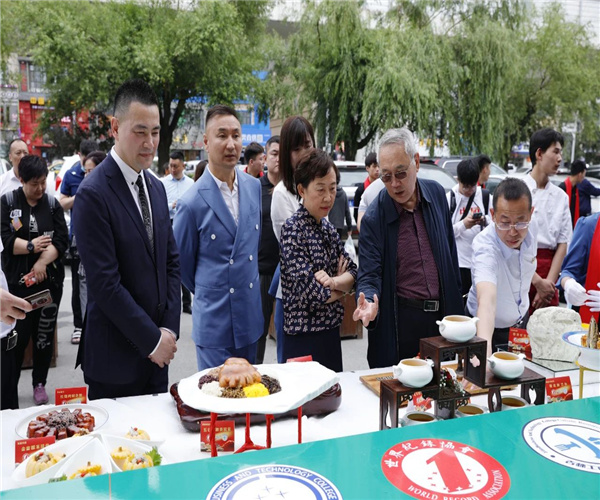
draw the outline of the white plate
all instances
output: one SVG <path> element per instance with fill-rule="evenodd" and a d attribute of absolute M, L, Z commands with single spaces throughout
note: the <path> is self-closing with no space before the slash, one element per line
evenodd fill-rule
<path fill-rule="evenodd" d="M 44 451 L 55 453 L 65 453 L 66 457 L 55 465 L 29 478 L 26 477 L 26 467 L 30 457 L 24 460 L 14 471 L 12 475 L 12 480 L 20 486 L 31 486 L 48 482 L 49 479 L 52 478 L 60 466 L 77 450 L 91 441 L 95 437 L 91 436 L 81 436 L 75 439 L 64 439 L 46 447 Z"/>
<path fill-rule="evenodd" d="M 102 434 L 101 438 L 108 453 L 110 454 L 113 450 L 119 446 L 126 447 L 135 453 L 146 453 L 151 451 L 154 445 L 148 445 L 149 441 L 133 440 L 127 438 L 111 435 Z M 121 472 L 122 470 L 110 456 L 111 466 L 115 472 Z"/>
<path fill-rule="evenodd" d="M 600 349 L 594 349 L 581 346 L 581 337 L 589 332 L 583 331 L 579 331 L 577 332 L 568 332 L 562 335 L 563 341 L 580 349 L 580 355 L 577 361 L 580 366 L 594 370 L 600 370 Z"/>
<path fill-rule="evenodd" d="M 62 465 L 53 477 L 58 478 L 65 474 L 68 478 L 78 470 L 87 466 L 88 462 L 92 465 L 101 464 L 101 470 L 99 475 L 112 472 L 112 465 L 109 453 L 99 439 L 92 439 L 89 443 L 78 449 L 71 457 L 61 461 Z"/>
<path fill-rule="evenodd" d="M 104 408 L 87 404 L 66 404 L 66 405 L 46 407 L 30 414 L 18 423 L 15 429 L 17 435 L 23 438 L 27 438 L 27 430 L 29 423 L 40 415 L 48 413 L 53 410 L 60 411 L 64 408 L 68 408 L 72 411 L 80 407 L 84 413 L 86 412 L 91 414 L 95 420 L 95 424 L 94 431 L 98 430 L 105 424 L 108 419 L 108 413 Z"/>
<path fill-rule="evenodd" d="M 292 363 L 256 366 L 259 373 L 276 378 L 281 386 L 281 392 L 264 397 L 235 399 L 218 397 L 204 393 L 198 387 L 198 380 L 210 371 L 209 368 L 180 381 L 178 388 L 179 395 L 185 404 L 199 410 L 224 414 L 241 413 L 270 414 L 280 414 L 296 408 L 316 397 L 339 381 L 338 374 L 316 362 Z"/>

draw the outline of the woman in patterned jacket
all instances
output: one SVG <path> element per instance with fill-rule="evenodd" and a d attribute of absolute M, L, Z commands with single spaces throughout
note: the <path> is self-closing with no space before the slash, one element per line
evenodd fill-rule
<path fill-rule="evenodd" d="M 344 245 L 335 228 L 326 218 L 335 201 L 337 169 L 329 156 L 321 150 L 311 149 L 300 160 L 294 173 L 295 184 L 302 203 L 294 215 L 287 220 L 282 229 L 280 244 L 281 277 L 284 313 L 284 332 L 283 347 L 284 359 L 308 355 L 314 360 L 335 371 L 343 371 L 339 330 L 344 314 L 344 308 L 340 299 L 353 288 L 356 277 L 357 268 L 344 250 Z"/>

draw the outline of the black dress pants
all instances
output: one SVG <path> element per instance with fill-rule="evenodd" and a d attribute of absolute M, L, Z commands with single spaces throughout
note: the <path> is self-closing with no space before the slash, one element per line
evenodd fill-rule
<path fill-rule="evenodd" d="M 398 316 L 397 327 L 398 351 L 398 358 L 395 363 L 396 364 L 403 359 L 415 357 L 420 352 L 420 339 L 439 335 L 439 327 L 435 322 L 443 317 L 441 311 L 433 312 L 426 312 L 421 309 L 410 306 L 400 304 L 397 299 L 397 312 Z"/>

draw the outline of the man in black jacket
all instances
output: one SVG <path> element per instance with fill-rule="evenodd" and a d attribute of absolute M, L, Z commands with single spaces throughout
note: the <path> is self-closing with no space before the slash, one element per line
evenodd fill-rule
<path fill-rule="evenodd" d="M 369 207 L 362 220 L 359 243 L 361 254 L 357 282 L 358 303 L 353 318 L 361 321 L 369 330 L 368 361 L 371 368 L 392 366 L 402 359 L 418 355 L 420 338 L 438 335 L 436 321 L 449 314 L 464 314 L 456 246 L 444 189 L 436 181 L 418 180 L 419 158 L 412 132 L 404 128 L 388 130 L 381 139 L 378 154 L 382 180 L 386 187 Z"/>

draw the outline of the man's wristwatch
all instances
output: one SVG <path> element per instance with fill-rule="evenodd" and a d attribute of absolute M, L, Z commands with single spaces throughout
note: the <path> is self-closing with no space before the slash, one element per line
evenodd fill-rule
<path fill-rule="evenodd" d="M 27 244 L 27 249 L 29 253 L 34 253 L 35 247 L 32 241 L 28 241 Z"/>

